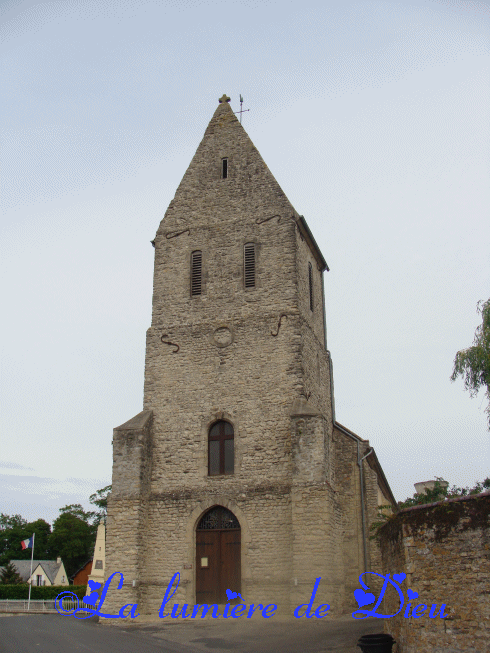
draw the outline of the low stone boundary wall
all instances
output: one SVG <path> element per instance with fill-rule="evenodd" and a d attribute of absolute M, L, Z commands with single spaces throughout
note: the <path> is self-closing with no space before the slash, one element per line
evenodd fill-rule
<path fill-rule="evenodd" d="M 427 608 L 420 617 L 404 616 L 406 605 L 399 614 L 386 620 L 384 630 L 394 636 L 398 644 L 397 653 L 419 653 L 427 651 L 433 653 L 490 653 L 490 491 L 481 494 L 455 498 L 432 504 L 416 506 L 402 510 L 379 530 L 382 557 L 383 573 L 405 573 L 404 589 L 410 588 L 419 595 L 410 601 L 412 608 L 423 603 Z M 394 591 L 387 591 L 384 600 L 385 614 L 397 612 L 400 602 Z M 437 605 L 436 617 L 428 617 L 433 604 Z M 439 618 L 439 611 L 443 603 L 445 618 Z"/>

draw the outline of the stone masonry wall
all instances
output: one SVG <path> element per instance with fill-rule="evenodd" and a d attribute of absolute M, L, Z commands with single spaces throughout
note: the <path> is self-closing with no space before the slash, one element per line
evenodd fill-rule
<path fill-rule="evenodd" d="M 434 653 L 488 653 L 490 649 L 490 492 L 402 510 L 381 529 L 380 538 L 383 562 L 383 573 L 405 573 L 404 590 L 408 587 L 418 593 L 418 598 L 411 600 L 412 608 L 418 605 L 428 606 L 420 617 L 403 617 L 406 606 L 399 615 L 386 620 L 385 627 L 396 639 L 399 653 L 418 653 L 425 650 Z M 385 595 L 385 614 L 392 614 L 399 608 L 399 602 L 394 591 Z M 429 609 L 435 603 L 437 607 L 435 618 L 428 618 Z M 444 604 L 445 619 L 439 618 L 440 608 Z"/>
<path fill-rule="evenodd" d="M 153 495 L 149 507 L 149 520 L 152 525 L 145 542 L 145 568 L 141 579 L 145 594 L 145 611 L 151 613 L 157 612 L 162 600 L 166 585 L 175 572 L 181 573 L 181 581 L 172 602 L 195 604 L 195 529 L 200 518 L 207 509 L 218 504 L 230 509 L 237 517 L 241 525 L 242 555 L 242 597 L 249 603 L 256 602 L 275 603 L 285 610 L 289 608 L 289 596 L 291 557 L 290 551 L 291 519 L 289 488 L 271 485 L 243 492 L 224 492 L 211 497 L 198 492 L 188 492 Z"/>
<path fill-rule="evenodd" d="M 322 272 L 319 268 L 319 263 L 299 229 L 296 229 L 297 267 L 296 273 L 297 277 L 299 310 L 310 328 L 321 348 L 325 350 L 323 314 L 323 307 Z M 312 270 L 313 292 L 313 312 L 310 308 L 309 281 L 308 264 L 311 264 Z M 312 370 L 316 369 L 313 365 Z"/>
<path fill-rule="evenodd" d="M 293 551 L 291 601 L 292 606 L 308 603 L 316 578 L 321 578 L 314 605 L 327 604 L 331 606 L 329 616 L 341 614 L 343 607 L 343 584 L 344 572 L 341 555 L 342 543 L 339 527 L 339 508 L 333 489 L 323 482 L 317 483 L 298 483 L 294 485 L 292 493 L 293 537 L 292 547 Z"/>
<path fill-rule="evenodd" d="M 364 554 L 359 466 L 357 462 L 357 442 L 335 426 L 334 431 L 333 453 L 335 484 L 341 515 L 339 531 L 342 542 L 342 559 L 344 574 L 344 609 L 349 612 L 359 608 L 352 594 L 359 586 L 359 575 L 365 571 L 373 571 L 381 573 L 381 558 L 378 542 L 372 539 L 371 525 L 377 520 L 378 496 L 379 488 L 377 474 L 370 467 L 366 458 L 363 462 L 363 481 L 365 529 L 367 556 L 367 570 L 364 564 Z M 361 458 L 370 450 L 369 442 L 359 438 L 359 453 Z M 373 582 L 373 590 L 377 587 L 376 581 Z"/>
<path fill-rule="evenodd" d="M 137 603 L 141 598 L 137 584 L 133 587 L 133 580 L 138 580 L 141 574 L 143 559 L 141 555 L 144 535 L 147 529 L 147 500 L 149 492 L 151 471 L 152 428 L 152 412 L 144 411 L 113 431 L 113 460 L 112 491 L 108 499 L 108 508 L 106 546 L 106 580 L 113 572 L 122 572 L 124 577 L 124 585 L 116 593 L 113 588 L 119 580 L 119 575 L 111 583 L 111 590 L 107 598 L 110 613 L 116 613 L 120 607 L 128 603 Z"/>

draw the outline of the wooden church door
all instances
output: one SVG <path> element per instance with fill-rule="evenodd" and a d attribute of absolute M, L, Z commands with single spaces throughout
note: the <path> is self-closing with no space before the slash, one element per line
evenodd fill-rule
<path fill-rule="evenodd" d="M 241 593 L 241 534 L 240 525 L 233 513 L 221 506 L 214 506 L 201 519 L 196 530 L 196 604 L 224 604 L 228 602 L 227 589 L 237 593 Z M 239 602 L 238 598 L 229 602 L 234 604 Z"/>

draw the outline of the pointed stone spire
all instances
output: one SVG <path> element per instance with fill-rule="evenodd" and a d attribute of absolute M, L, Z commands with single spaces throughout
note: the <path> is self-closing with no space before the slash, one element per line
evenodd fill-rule
<path fill-rule="evenodd" d="M 254 223 L 259 220 L 265 221 L 273 216 L 286 220 L 297 214 L 265 163 L 231 107 L 229 95 L 223 94 L 205 131 L 204 136 L 181 182 L 160 226 L 159 233 L 169 234 L 179 230 L 191 228 L 193 224 L 210 225 L 239 220 Z M 225 166 L 226 174 L 222 173 Z"/>
<path fill-rule="evenodd" d="M 229 121 L 233 122 L 233 120 L 240 124 L 234 113 L 230 104 L 230 97 L 223 93 L 223 97 L 219 98 L 219 103 L 210 122 L 205 132 L 205 136 L 211 133 L 215 133 L 218 123 L 221 127 Z"/>

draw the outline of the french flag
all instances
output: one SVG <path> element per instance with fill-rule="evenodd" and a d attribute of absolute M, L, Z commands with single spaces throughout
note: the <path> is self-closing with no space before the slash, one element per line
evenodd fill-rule
<path fill-rule="evenodd" d="M 33 548 L 33 535 L 31 538 L 24 540 L 21 543 L 22 550 L 24 550 L 28 548 Z"/>

